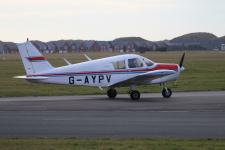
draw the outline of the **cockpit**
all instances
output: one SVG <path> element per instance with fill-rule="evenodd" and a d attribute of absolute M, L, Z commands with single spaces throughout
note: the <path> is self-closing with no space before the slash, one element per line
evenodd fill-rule
<path fill-rule="evenodd" d="M 128 68 L 137 68 L 145 66 L 144 65 L 142 61 L 138 58 L 130 58 L 132 59 L 128 59 Z"/>
<path fill-rule="evenodd" d="M 123 59 L 112 62 L 114 69 L 128 69 L 137 68 L 150 67 L 154 65 L 154 62 L 144 57 L 140 56 L 137 55 L 137 56 L 126 58 L 128 59 Z"/>

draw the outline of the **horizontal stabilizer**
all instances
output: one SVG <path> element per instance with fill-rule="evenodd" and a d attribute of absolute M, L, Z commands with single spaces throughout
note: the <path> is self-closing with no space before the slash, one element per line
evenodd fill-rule
<path fill-rule="evenodd" d="M 63 58 L 64 62 L 65 61 L 67 65 L 71 65 L 71 64 L 67 59 Z"/>
<path fill-rule="evenodd" d="M 48 79 L 48 77 L 38 76 L 31 77 L 23 76 L 15 76 L 14 78 L 20 79 L 31 80 L 41 80 Z"/>

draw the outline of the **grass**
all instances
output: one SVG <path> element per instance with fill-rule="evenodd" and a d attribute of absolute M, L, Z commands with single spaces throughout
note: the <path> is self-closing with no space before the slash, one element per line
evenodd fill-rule
<path fill-rule="evenodd" d="M 221 90 L 225 90 L 225 53 L 208 51 L 206 52 L 187 52 L 184 65 L 186 69 L 180 76 L 180 80 L 174 83 L 170 83 L 169 86 L 175 91 L 200 91 Z M 4 60 L 0 58 L 0 97 L 25 96 L 36 96 L 65 95 L 70 95 L 93 94 L 103 94 L 107 91 L 101 91 L 97 88 L 89 87 L 76 86 L 58 85 L 52 85 L 34 84 L 18 79 L 14 79 L 13 76 L 21 75 L 25 74 L 23 66 L 21 61 L 19 55 L 13 54 L 15 55 L 6 55 Z M 156 62 L 163 62 L 178 63 L 183 52 L 149 52 L 142 55 L 149 58 Z M 79 53 L 75 53 L 71 54 L 60 54 L 46 55 L 49 61 L 55 66 L 59 66 L 66 65 L 62 58 L 66 58 L 73 63 L 85 61 L 85 57 Z M 149 85 L 147 86 L 139 86 L 138 89 L 141 92 L 159 92 L 161 88 L 157 85 Z M 93 58 L 100 58 L 108 56 L 116 55 L 119 53 L 89 53 L 88 55 Z M 128 88 L 119 88 L 118 91 L 120 93 L 126 93 L 128 90 Z"/>
<path fill-rule="evenodd" d="M 213 139 L 197 140 L 186 140 L 164 139 L 0 139 L 0 149 L 3 150 L 73 150 L 80 149 L 84 150 L 88 149 L 93 150 L 123 150 L 127 149 L 132 150 L 145 150 L 143 149 L 152 150 L 225 150 L 225 139 L 217 139 L 211 140 Z"/>

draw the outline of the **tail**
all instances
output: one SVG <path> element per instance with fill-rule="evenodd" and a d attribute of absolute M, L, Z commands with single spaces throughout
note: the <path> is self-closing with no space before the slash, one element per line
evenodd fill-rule
<path fill-rule="evenodd" d="M 27 75 L 35 74 L 41 72 L 49 70 L 54 69 L 54 68 L 45 58 L 32 43 L 28 40 L 27 41 L 27 42 L 21 44 L 17 44 L 17 46 L 19 50 L 20 55 L 22 59 L 23 64 Z"/>

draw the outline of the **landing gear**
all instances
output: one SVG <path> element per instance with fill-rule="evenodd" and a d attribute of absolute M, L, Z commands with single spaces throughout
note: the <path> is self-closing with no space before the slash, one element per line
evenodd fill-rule
<path fill-rule="evenodd" d="M 130 88 L 129 95 L 130 93 L 130 98 L 133 100 L 139 100 L 140 98 L 140 92 L 136 90 L 136 85 L 131 85 Z"/>
<path fill-rule="evenodd" d="M 171 89 L 166 87 L 166 83 L 161 83 L 163 84 L 159 84 L 163 87 L 162 90 L 162 96 L 165 98 L 170 98 L 172 94 L 172 90 Z"/>
<path fill-rule="evenodd" d="M 170 88 L 164 87 L 162 90 L 162 94 L 164 98 L 170 98 L 172 94 L 172 92 Z"/>
<path fill-rule="evenodd" d="M 114 89 L 112 88 L 107 91 L 107 95 L 110 99 L 114 99 L 117 95 L 117 91 Z"/>
<path fill-rule="evenodd" d="M 133 100 L 139 100 L 140 98 L 140 92 L 136 90 L 132 90 L 134 91 L 130 91 L 130 98 Z"/>

